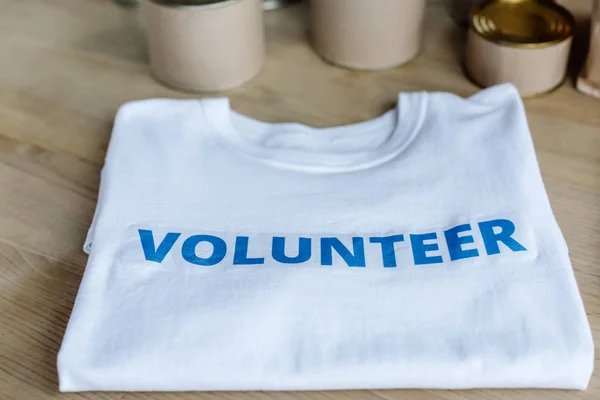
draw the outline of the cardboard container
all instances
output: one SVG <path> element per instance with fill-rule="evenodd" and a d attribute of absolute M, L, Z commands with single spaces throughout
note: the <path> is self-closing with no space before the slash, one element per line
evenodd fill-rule
<path fill-rule="evenodd" d="M 594 6 L 591 19 L 591 35 L 589 52 L 585 67 L 577 81 L 577 89 L 586 94 L 600 98 L 600 0 L 596 0 Z"/>
<path fill-rule="evenodd" d="M 159 81 L 169 86 L 189 91 L 216 91 L 225 90 L 241 85 L 255 76 L 262 67 L 264 56 L 264 34 L 262 0 L 144 0 L 143 5 L 146 22 L 147 38 L 153 76 Z"/>
<path fill-rule="evenodd" d="M 312 0 L 310 4 L 312 21 L 312 37 L 315 49 L 324 59 L 336 65 L 352 69 L 371 70 L 390 68 L 406 63 L 418 55 L 422 46 L 422 29 L 426 0 Z"/>
<path fill-rule="evenodd" d="M 555 4 L 531 0 L 496 0 L 484 3 L 475 9 L 471 18 L 471 25 L 468 36 L 465 64 L 467 74 L 476 83 L 484 87 L 507 82 L 513 83 L 524 98 L 548 92 L 558 87 L 565 79 L 569 54 L 573 35 L 574 20 L 567 10 Z"/>

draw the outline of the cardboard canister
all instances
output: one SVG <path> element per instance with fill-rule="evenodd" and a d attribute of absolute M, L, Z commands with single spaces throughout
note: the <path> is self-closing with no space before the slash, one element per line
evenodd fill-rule
<path fill-rule="evenodd" d="M 586 64 L 582 72 L 577 81 L 577 89 L 584 93 L 595 97 L 600 98 L 600 0 L 595 0 L 594 6 L 591 18 L 590 43 Z"/>
<path fill-rule="evenodd" d="M 374 70 L 394 67 L 405 63 L 415 58 L 420 52 L 422 45 L 422 29 L 426 0 L 312 0 L 310 4 L 312 25 L 312 37 L 315 49 L 324 59 L 336 65 L 352 69 L 365 70 Z"/>
<path fill-rule="evenodd" d="M 263 63 L 265 50 L 262 0 L 144 0 L 143 5 L 146 22 L 147 39 L 152 73 L 157 80 L 169 86 L 189 91 L 216 91 L 225 90 L 241 85 L 259 73 Z"/>
<path fill-rule="evenodd" d="M 574 29 L 574 19 L 566 9 L 553 3 L 533 0 L 497 0 L 486 2 L 474 9 L 471 16 L 465 63 L 466 72 L 474 82 L 484 87 L 507 82 L 513 83 L 523 97 L 529 97 L 548 92 L 560 86 L 566 77 L 568 60 Z"/>

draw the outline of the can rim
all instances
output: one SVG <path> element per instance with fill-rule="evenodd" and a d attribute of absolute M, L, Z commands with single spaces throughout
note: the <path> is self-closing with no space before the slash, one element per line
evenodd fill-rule
<path fill-rule="evenodd" d="M 242 1 L 243 0 L 148 0 L 148 1 L 157 5 L 163 6 L 171 8 L 180 8 L 187 9 L 185 8 L 200 9 L 207 9 L 218 8 L 226 6 L 226 5 Z"/>
<path fill-rule="evenodd" d="M 567 9 L 556 3 L 542 0 L 487 0 L 479 4 L 472 9 L 469 19 L 469 25 L 471 30 L 487 41 L 503 46 L 515 48 L 538 49 L 553 46 L 573 38 L 576 24 L 574 17 Z M 523 42 L 518 42 L 502 39 L 494 39 L 480 31 L 476 26 L 474 22 L 476 16 L 480 14 L 486 7 L 493 3 L 527 3 L 532 2 L 538 3 L 541 7 L 545 7 L 559 14 L 566 19 L 571 29 L 568 34 L 557 39 L 540 42 L 531 43 Z"/>

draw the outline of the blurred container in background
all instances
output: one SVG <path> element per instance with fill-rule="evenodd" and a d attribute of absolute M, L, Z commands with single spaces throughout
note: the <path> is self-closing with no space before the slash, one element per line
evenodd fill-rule
<path fill-rule="evenodd" d="M 600 98 L 600 0 L 596 0 L 591 17 L 591 34 L 589 51 L 586 63 L 581 75 L 577 81 L 577 87 L 581 92 Z"/>

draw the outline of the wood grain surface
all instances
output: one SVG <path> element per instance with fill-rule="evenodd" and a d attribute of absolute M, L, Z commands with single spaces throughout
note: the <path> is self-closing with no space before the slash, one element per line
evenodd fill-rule
<path fill-rule="evenodd" d="M 355 400 L 360 399 L 600 399 L 600 373 L 598 367 L 587 392 L 516 390 L 435 391 L 424 390 L 269 393 L 59 393 L 57 387 L 56 357 L 87 259 L 81 248 L 95 207 L 98 182 L 115 112 L 124 101 L 153 97 L 194 97 L 159 86 L 149 76 L 139 11 L 119 7 L 109 0 L 0 0 L 0 399 L 174 399 L 238 400 L 295 399 Z M 425 48 L 421 57 L 404 67 L 382 72 L 352 72 L 330 66 L 316 56 L 309 45 L 306 4 L 267 14 L 268 57 L 263 70 L 253 82 L 228 93 L 236 110 L 266 121 L 296 121 L 316 126 L 350 123 L 372 118 L 393 106 L 397 92 L 415 90 L 449 91 L 466 96 L 479 90 L 462 76 L 459 57 L 464 44 L 464 33 L 450 21 L 441 1 L 432 1 L 427 11 Z M 525 102 L 542 172 L 555 213 L 569 245 L 573 265 L 596 341 L 600 338 L 600 114 L 600 102 L 576 92 L 571 82 L 547 96 Z"/>

